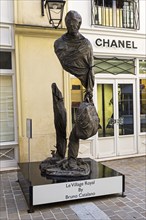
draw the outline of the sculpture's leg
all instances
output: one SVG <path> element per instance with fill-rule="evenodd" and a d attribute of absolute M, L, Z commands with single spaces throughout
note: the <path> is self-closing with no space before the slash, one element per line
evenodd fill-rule
<path fill-rule="evenodd" d="M 66 136 L 66 127 L 67 123 L 66 110 L 64 106 L 64 103 L 62 94 L 55 83 L 53 83 L 52 86 L 53 103 L 54 117 L 54 121 L 56 132 L 56 148 L 57 150 L 55 156 L 59 159 L 63 159 L 65 156 L 67 143 Z"/>
<path fill-rule="evenodd" d="M 73 169 L 76 169 L 77 167 L 77 159 L 79 148 L 79 139 L 76 135 L 76 127 L 74 127 L 71 132 L 70 134 L 68 148 L 68 159 L 69 167 Z"/>
<path fill-rule="evenodd" d="M 56 150 L 57 148 L 56 154 L 60 155 L 63 159 L 65 156 L 67 144 L 67 140 L 65 136 L 64 138 L 62 135 L 63 134 L 59 132 L 61 131 L 56 129 Z"/>

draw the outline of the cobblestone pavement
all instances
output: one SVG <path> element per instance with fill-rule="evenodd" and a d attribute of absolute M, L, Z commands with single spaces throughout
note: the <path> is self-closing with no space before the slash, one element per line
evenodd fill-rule
<path fill-rule="evenodd" d="M 102 213 L 104 213 L 104 220 L 108 219 L 115 220 L 125 219 L 130 220 L 134 219 L 141 220 L 146 219 L 146 157 L 137 157 L 135 158 L 117 160 L 101 162 L 104 164 L 124 174 L 126 178 L 126 189 L 125 193 L 126 197 L 116 196 L 118 195 L 92 198 L 88 199 L 53 204 L 49 205 L 37 206 L 34 213 L 28 213 L 27 210 L 28 208 L 22 192 L 19 185 L 17 181 L 17 172 L 1 172 L 0 175 L 0 220 L 67 220 L 78 220 L 82 219 L 89 220 L 103 220 Z M 86 213 L 81 213 L 81 210 L 85 210 L 86 207 Z M 98 211 L 99 215 L 95 212 Z"/>

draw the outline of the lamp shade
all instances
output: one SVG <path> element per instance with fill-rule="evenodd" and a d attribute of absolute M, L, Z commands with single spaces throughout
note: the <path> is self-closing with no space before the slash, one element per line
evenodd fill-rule
<path fill-rule="evenodd" d="M 58 28 L 62 21 L 63 14 L 65 2 L 64 0 L 46 0 L 45 2 L 45 6 L 47 14 L 49 21 L 49 23 L 53 26 L 51 27 Z"/>

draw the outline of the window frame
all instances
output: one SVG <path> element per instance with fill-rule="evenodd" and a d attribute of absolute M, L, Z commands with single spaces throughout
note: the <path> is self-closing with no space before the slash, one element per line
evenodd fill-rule
<path fill-rule="evenodd" d="M 141 96 L 140 89 L 140 80 L 146 80 L 146 73 L 140 73 L 140 61 L 143 60 L 146 62 L 146 59 L 144 58 L 139 58 L 138 61 L 137 66 L 138 64 L 138 87 L 139 85 L 138 90 L 139 91 L 138 94 L 139 110 L 139 113 L 138 111 L 139 117 L 139 132 L 141 135 L 145 135 L 146 133 L 145 131 L 141 131 L 141 106 L 140 108 L 141 105 L 140 100 L 141 102 L 140 94 Z"/>
<path fill-rule="evenodd" d="M 117 75 L 126 75 L 124 76 L 131 75 L 136 75 L 136 71 L 135 70 L 136 66 L 135 63 L 135 59 L 133 58 L 123 58 L 117 57 L 119 58 L 115 57 L 99 57 L 95 55 L 94 56 L 94 62 L 93 69 L 94 67 L 95 69 L 97 65 L 97 68 L 102 71 L 96 72 L 96 71 L 94 68 L 94 71 L 95 75 L 102 74 L 107 74 L 111 75 L 111 74 L 116 76 Z M 102 63 L 107 64 L 105 63 L 112 65 L 108 68 L 104 68 L 98 66 L 99 64 L 103 64 Z M 120 70 L 121 70 L 121 72 L 115 73 L 114 71 L 114 73 L 109 70 L 112 68 L 116 68 Z M 127 70 L 119 66 L 122 64 L 122 65 L 125 64 L 130 64 L 128 65 L 132 67 L 127 68 Z M 95 63 L 97 59 L 100 63 L 98 64 Z M 132 69 L 133 69 L 133 73 L 129 71 Z M 115 64 L 113 63 L 112 62 L 115 62 Z M 129 63 L 130 61 L 131 63 L 131 64 Z M 103 66 L 105 67 L 105 65 Z M 111 61 L 111 64 L 110 62 Z M 119 62 L 121 63 L 118 63 Z"/>
<path fill-rule="evenodd" d="M 3 52 L 11 52 L 11 60 L 12 68 L 10 69 L 0 69 L 0 76 L 6 76 L 11 77 L 12 83 L 12 89 L 13 99 L 13 103 L 14 119 L 14 140 L 10 141 L 8 141 L 0 142 L 0 147 L 5 146 L 16 145 L 18 144 L 18 140 L 17 123 L 17 117 L 16 100 L 16 83 L 15 72 L 14 55 L 14 51 L 12 50 L 7 50 L 1 49 L 0 51 Z"/>
<path fill-rule="evenodd" d="M 0 69 L 0 75 L 13 75 L 15 73 L 14 70 L 14 52 L 10 50 L 0 50 L 0 52 L 11 52 L 11 64 L 12 68 L 10 69 Z"/>
<path fill-rule="evenodd" d="M 134 13 L 133 20 L 133 27 L 124 27 L 124 23 L 123 21 L 124 17 L 123 14 L 123 10 L 122 13 L 122 24 L 121 26 L 120 21 L 118 16 L 117 16 L 117 12 L 116 1 L 118 0 L 112 0 L 113 6 L 112 4 L 111 10 L 112 8 L 112 22 L 111 22 L 109 18 L 108 22 L 112 23 L 111 25 L 107 24 L 104 24 L 104 23 L 106 19 L 106 12 L 105 8 L 107 8 L 103 6 L 102 10 L 102 14 L 104 10 L 104 13 L 102 17 L 101 15 L 101 24 L 99 24 L 97 19 L 98 15 L 96 11 L 97 10 L 98 12 L 98 8 L 99 6 L 95 3 L 99 0 L 91 0 L 91 25 L 104 27 L 117 28 L 122 29 L 139 30 L 140 28 L 139 10 L 139 0 L 131 0 L 129 1 L 133 2 L 133 15 Z M 130 2 L 127 0 L 121 0 L 124 2 Z M 118 18 L 119 21 L 118 20 L 117 22 L 117 18 Z M 119 22 L 119 24 L 118 26 L 118 22 Z M 101 1 L 104 2 L 103 0 Z M 109 14 L 108 15 L 109 17 Z M 126 24 L 127 26 L 127 23 Z"/>

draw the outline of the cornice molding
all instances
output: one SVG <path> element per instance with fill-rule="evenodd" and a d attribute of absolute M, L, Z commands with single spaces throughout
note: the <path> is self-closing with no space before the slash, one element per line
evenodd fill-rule
<path fill-rule="evenodd" d="M 15 33 L 16 34 L 21 35 L 32 36 L 47 37 L 47 38 L 50 37 L 56 37 L 56 36 L 58 37 L 65 33 L 66 31 L 66 29 L 64 28 L 60 28 L 56 29 L 48 27 L 42 26 L 38 26 L 22 24 L 16 24 L 14 25 Z"/>
<path fill-rule="evenodd" d="M 129 37 L 142 39 L 145 38 L 145 34 L 143 33 L 139 33 L 138 31 L 134 30 L 124 30 L 120 29 L 122 30 L 116 29 L 117 30 L 113 29 L 97 28 L 88 29 L 82 28 L 81 30 L 82 34 L 94 35 L 98 35 L 96 36 L 101 35 L 110 36 L 125 37 Z"/>

